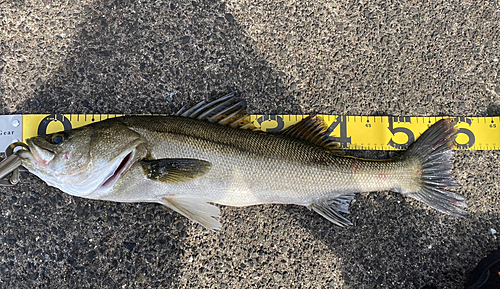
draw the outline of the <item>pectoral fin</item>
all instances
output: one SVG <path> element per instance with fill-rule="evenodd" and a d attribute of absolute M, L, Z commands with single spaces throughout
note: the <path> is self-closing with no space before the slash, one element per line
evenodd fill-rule
<path fill-rule="evenodd" d="M 349 213 L 348 207 L 350 202 L 354 199 L 355 194 L 345 194 L 347 195 L 342 195 L 338 197 L 331 200 L 318 203 L 311 205 L 311 208 L 316 212 L 328 220 L 337 225 L 343 227 L 353 224 L 350 221 L 341 215 L 340 212 L 345 213 Z"/>
<path fill-rule="evenodd" d="M 196 159 L 160 159 L 158 160 L 143 160 L 140 162 L 145 174 L 149 179 L 167 183 L 179 183 L 191 180 L 204 175 L 211 167 L 211 163 L 207 161 Z"/>
<path fill-rule="evenodd" d="M 174 195 L 172 196 L 165 196 L 160 199 L 160 203 L 183 215 L 196 222 L 202 225 L 206 228 L 213 231 L 218 231 L 222 224 L 213 217 L 220 217 L 220 211 L 218 207 L 214 205 L 208 203 L 208 199 L 200 196 L 182 195 L 180 196 Z"/>

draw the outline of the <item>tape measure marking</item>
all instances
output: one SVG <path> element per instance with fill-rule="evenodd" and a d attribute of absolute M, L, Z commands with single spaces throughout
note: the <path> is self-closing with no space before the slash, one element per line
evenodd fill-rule
<path fill-rule="evenodd" d="M 500 117 L 419 117 L 361 116 L 342 116 L 320 115 L 327 124 L 332 137 L 339 142 L 342 148 L 358 150 L 400 150 L 405 149 L 433 124 L 442 118 L 452 118 L 457 122 L 458 132 L 456 143 L 456 148 L 460 150 L 498 150 L 500 142 L 500 132 L 499 127 Z M 264 131 L 276 131 L 280 128 L 285 128 L 303 119 L 306 115 L 292 116 L 282 116 L 252 115 L 250 120 Z"/>
<path fill-rule="evenodd" d="M 318 115 L 324 119 L 329 128 L 330 135 L 339 143 L 342 148 L 357 150 L 401 150 L 406 148 L 434 123 L 443 118 L 452 118 L 457 122 L 458 132 L 456 143 L 456 150 L 500 150 L 500 117 L 412 117 L 404 116 L 400 117 L 386 116 L 352 116 Z M 88 124 L 124 115 L 118 114 L 68 114 L 62 115 L 58 114 L 44 115 L 40 114 L 22 115 L 22 140 L 41 134 L 48 134 L 66 129 L 77 128 Z M 302 120 L 308 115 L 251 115 L 249 120 L 256 127 L 268 132 L 277 132 Z M 1 123 L 4 118 L 0 118 Z"/>

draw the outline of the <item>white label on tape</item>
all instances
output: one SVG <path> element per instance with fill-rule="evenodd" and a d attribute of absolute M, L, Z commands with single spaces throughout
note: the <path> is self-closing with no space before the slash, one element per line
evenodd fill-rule
<path fill-rule="evenodd" d="M 0 115 L 0 153 L 4 153 L 6 148 L 11 144 L 15 142 L 22 141 L 23 126 L 22 125 L 22 115 Z"/>

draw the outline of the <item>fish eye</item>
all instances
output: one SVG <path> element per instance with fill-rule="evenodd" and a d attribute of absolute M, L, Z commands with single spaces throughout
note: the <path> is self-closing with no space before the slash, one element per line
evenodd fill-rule
<path fill-rule="evenodd" d="M 59 144 L 63 142 L 64 140 L 64 135 L 62 134 L 54 134 L 52 137 L 52 143 L 55 144 Z"/>

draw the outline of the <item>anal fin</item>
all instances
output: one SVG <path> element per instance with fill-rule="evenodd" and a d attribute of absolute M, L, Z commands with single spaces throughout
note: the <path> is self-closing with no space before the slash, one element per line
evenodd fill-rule
<path fill-rule="evenodd" d="M 311 208 L 316 212 L 331 222 L 339 226 L 343 227 L 353 225 L 350 221 L 339 213 L 349 213 L 348 209 L 350 202 L 354 199 L 355 195 L 353 194 L 346 194 L 335 198 L 331 200 L 325 201 L 311 205 Z"/>
<path fill-rule="evenodd" d="M 207 198 L 193 195 L 173 195 L 171 196 L 165 196 L 160 199 L 160 203 L 196 222 L 202 225 L 206 228 L 213 231 L 217 231 L 221 228 L 221 223 L 213 217 L 220 217 L 220 209 L 216 206 L 209 203 Z"/>

